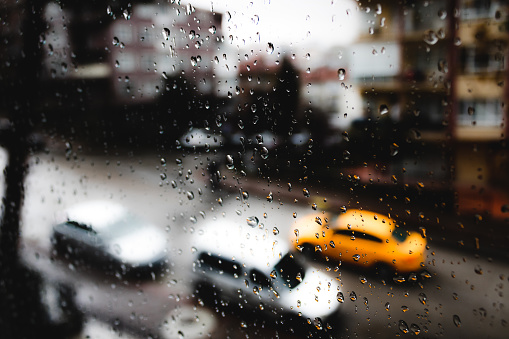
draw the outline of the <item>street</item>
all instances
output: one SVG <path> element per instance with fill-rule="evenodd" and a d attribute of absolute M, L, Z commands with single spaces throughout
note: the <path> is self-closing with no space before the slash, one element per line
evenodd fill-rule
<path fill-rule="evenodd" d="M 198 304 L 190 288 L 193 241 L 208 224 L 228 217 L 244 224 L 246 218 L 256 216 L 268 231 L 276 230 L 283 241 L 287 239 L 295 224 L 296 217 L 311 212 L 314 203 L 321 207 L 324 197 L 310 189 L 309 198 L 296 188 L 289 195 L 287 184 L 274 182 L 272 186 L 255 178 L 238 175 L 232 170 L 222 170 L 227 187 L 211 192 L 206 166 L 208 153 L 128 154 L 67 154 L 58 148 L 46 154 L 36 154 L 30 158 L 28 179 L 25 184 L 26 196 L 23 213 L 22 242 L 24 257 L 35 268 L 41 270 L 48 281 L 64 281 L 75 286 L 79 305 L 89 319 L 107 324 L 112 338 L 124 332 L 136 338 L 152 336 L 183 337 L 186 331 L 164 330 L 169 313 L 196 305 L 196 312 L 204 308 Z M 508 312 L 505 306 L 509 301 L 506 290 L 509 278 L 509 265 L 493 258 L 445 247 L 430 241 L 426 265 L 430 278 L 419 276 L 418 282 L 392 282 L 385 284 L 368 272 L 359 272 L 332 262 L 320 263 L 320 268 L 342 283 L 344 297 L 340 311 L 344 321 L 340 328 L 333 327 L 334 337 L 387 338 L 407 334 L 427 337 L 506 338 Z M 52 226 L 59 212 L 77 202 L 91 199 L 109 199 L 120 202 L 136 213 L 162 228 L 167 233 L 168 255 L 171 265 L 165 274 L 146 282 L 128 282 L 100 273 L 80 272 L 77 268 L 52 258 L 49 238 Z M 244 321 L 229 315 L 223 316 L 211 309 L 197 320 L 204 329 L 210 324 L 218 325 L 211 332 L 211 337 L 293 337 L 270 327 L 258 328 L 254 320 Z M 175 328 L 185 323 L 173 322 Z"/>

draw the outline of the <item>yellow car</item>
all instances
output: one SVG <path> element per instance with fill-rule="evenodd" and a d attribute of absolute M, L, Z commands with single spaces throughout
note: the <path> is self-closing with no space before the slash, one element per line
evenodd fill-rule
<path fill-rule="evenodd" d="M 320 254 L 328 259 L 340 261 L 344 263 L 376 268 L 381 275 L 386 275 L 390 272 L 404 273 L 417 272 L 423 269 L 426 253 L 426 240 L 420 233 L 407 231 L 398 226 L 395 220 L 387 216 L 368 211 L 352 209 L 338 215 L 334 215 L 330 213 L 314 213 L 303 217 L 292 231 L 291 242 L 298 250 L 310 254 Z"/>

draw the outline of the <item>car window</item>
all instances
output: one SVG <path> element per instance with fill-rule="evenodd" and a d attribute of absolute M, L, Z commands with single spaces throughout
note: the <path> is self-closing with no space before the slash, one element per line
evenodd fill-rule
<path fill-rule="evenodd" d="M 375 242 L 383 243 L 382 239 L 370 234 L 362 232 L 349 230 L 334 230 L 334 234 L 341 235 L 349 236 L 352 240 L 359 239 L 363 239 Z"/>
<path fill-rule="evenodd" d="M 66 224 L 71 227 L 76 229 L 85 231 L 88 233 L 92 234 L 96 234 L 97 233 L 93 228 L 86 224 L 79 223 L 74 221 L 70 221 L 66 222 Z"/>
<path fill-rule="evenodd" d="M 392 231 L 392 237 L 398 241 L 402 242 L 405 241 L 408 235 L 408 233 L 406 230 L 402 229 L 399 227 L 395 227 Z"/>
<path fill-rule="evenodd" d="M 209 269 L 221 274 L 226 274 L 238 278 L 241 273 L 241 269 L 239 265 L 234 261 L 217 256 L 210 254 L 203 253 L 199 256 L 198 260 L 203 265 L 201 266 Z"/>
<path fill-rule="evenodd" d="M 256 269 L 252 269 L 250 272 L 250 279 L 256 284 L 262 287 L 270 287 L 272 286 L 271 281 L 268 276 L 267 276 L 262 272 Z"/>
<path fill-rule="evenodd" d="M 275 267 L 277 276 L 285 283 L 288 288 L 294 288 L 298 286 L 302 281 L 304 279 L 305 271 L 303 267 L 293 256 L 292 254 L 288 253 L 277 263 Z"/>

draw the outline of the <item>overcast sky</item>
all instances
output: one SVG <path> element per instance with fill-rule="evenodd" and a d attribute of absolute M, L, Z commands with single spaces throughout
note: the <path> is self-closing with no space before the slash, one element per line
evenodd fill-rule
<path fill-rule="evenodd" d="M 357 3 L 352 0 L 262 0 L 258 1 L 234 0 L 195 0 L 190 2 L 194 7 L 213 11 L 224 14 L 223 31 L 226 38 L 233 37 L 233 44 L 241 48 L 265 48 L 269 43 L 273 44 L 275 49 L 300 48 L 311 48 L 315 50 L 319 48 L 328 49 L 326 47 L 346 45 L 359 35 L 359 11 Z"/>

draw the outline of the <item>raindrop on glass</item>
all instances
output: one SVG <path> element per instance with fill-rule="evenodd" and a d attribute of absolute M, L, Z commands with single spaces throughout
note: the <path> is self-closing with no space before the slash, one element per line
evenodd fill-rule
<path fill-rule="evenodd" d="M 423 293 L 419 293 L 418 297 L 421 304 L 426 305 L 427 301 L 427 296 Z"/>
<path fill-rule="evenodd" d="M 420 327 L 416 324 L 414 324 L 414 323 L 410 325 L 410 331 L 415 335 L 419 335 L 421 331 Z"/>
<path fill-rule="evenodd" d="M 246 219 L 248 225 L 252 227 L 256 227 L 259 223 L 259 219 L 255 216 L 251 216 Z"/>
<path fill-rule="evenodd" d="M 227 169 L 234 169 L 234 161 L 233 156 L 229 155 L 226 155 L 226 165 Z"/>
<path fill-rule="evenodd" d="M 461 325 L 461 321 L 459 316 L 457 315 L 453 315 L 453 322 L 456 327 L 460 327 Z"/>
<path fill-rule="evenodd" d="M 269 152 L 267 148 L 266 147 L 262 147 L 260 150 L 260 154 L 261 158 L 265 160 L 266 159 L 268 158 Z"/>
<path fill-rule="evenodd" d="M 383 115 L 388 113 L 389 111 L 389 109 L 387 105 L 383 104 L 381 106 L 380 104 L 379 111 L 381 115 Z"/>
<path fill-rule="evenodd" d="M 409 332 L 409 328 L 406 322 L 402 320 L 400 320 L 399 323 L 399 328 L 401 332 L 405 333 L 405 334 Z"/>
<path fill-rule="evenodd" d="M 342 81 L 345 79 L 346 72 L 345 69 L 341 68 L 339 70 L 338 68 L 338 72 L 337 70 L 339 80 Z"/>
<path fill-rule="evenodd" d="M 269 42 L 267 45 L 266 50 L 266 51 L 268 54 L 272 54 L 274 51 L 274 46 L 273 44 Z"/>
<path fill-rule="evenodd" d="M 353 290 L 350 294 L 350 299 L 351 301 L 355 301 L 357 300 L 357 296 L 355 292 Z"/>
<path fill-rule="evenodd" d="M 163 28 L 162 33 L 165 40 L 169 40 L 170 34 L 170 30 L 167 28 Z"/>
<path fill-rule="evenodd" d="M 425 31 L 423 39 L 427 44 L 432 45 L 436 44 L 438 41 L 438 35 L 432 30 L 428 30 L 426 31 Z"/>
<path fill-rule="evenodd" d="M 244 200 L 248 200 L 249 198 L 249 193 L 246 191 L 242 191 L 242 197 Z"/>
<path fill-rule="evenodd" d="M 303 195 L 306 197 L 310 197 L 310 193 L 308 189 L 307 188 L 303 188 Z"/>

